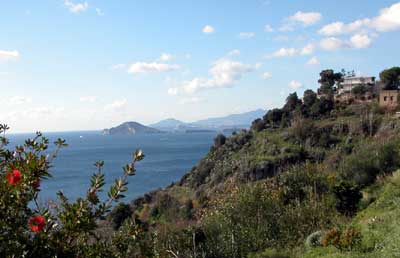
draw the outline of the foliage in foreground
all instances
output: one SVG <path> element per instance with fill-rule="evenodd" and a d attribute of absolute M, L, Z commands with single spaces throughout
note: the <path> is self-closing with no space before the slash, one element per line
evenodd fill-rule
<path fill-rule="evenodd" d="M 105 183 L 102 168 L 104 164 L 101 160 L 95 163 L 97 171 L 90 180 L 90 186 L 84 198 L 79 198 L 71 203 L 62 192 L 58 192 L 59 202 L 55 205 L 46 207 L 39 204 L 37 200 L 40 192 L 40 185 L 41 181 L 51 176 L 49 172 L 52 160 L 56 157 L 60 149 L 68 145 L 61 138 L 55 142 L 56 148 L 52 154 L 44 155 L 49 143 L 48 139 L 37 133 L 35 138 L 26 140 L 24 144 L 12 150 L 7 148 L 8 141 L 4 136 L 0 137 L 0 251 L 0 257 L 116 257 L 125 252 L 119 248 L 120 244 L 136 232 L 128 232 L 122 240 L 117 233 L 111 242 L 102 241 L 96 233 L 100 221 L 108 214 L 113 204 L 122 198 L 127 186 L 127 178 L 135 174 L 135 164 L 145 157 L 141 151 L 136 151 L 133 156 L 133 160 L 123 168 L 123 175 L 109 188 L 107 201 L 101 201 L 98 195 Z M 4 134 L 8 128 L 6 125 L 0 125 L 0 133 Z"/>

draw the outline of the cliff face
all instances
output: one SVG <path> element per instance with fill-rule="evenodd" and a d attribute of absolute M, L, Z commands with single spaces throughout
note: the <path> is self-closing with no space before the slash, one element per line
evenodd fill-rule
<path fill-rule="evenodd" d="M 103 130 L 103 135 L 125 135 L 142 134 L 161 133 L 163 132 L 159 130 L 154 128 L 148 127 L 136 122 L 126 122 L 118 126 Z"/>

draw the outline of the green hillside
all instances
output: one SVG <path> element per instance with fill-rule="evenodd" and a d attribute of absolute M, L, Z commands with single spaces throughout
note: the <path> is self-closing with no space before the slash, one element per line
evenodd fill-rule
<path fill-rule="evenodd" d="M 256 119 L 250 131 L 243 131 L 229 137 L 218 136 L 209 153 L 179 182 L 173 184 L 165 189 L 152 192 L 132 202 L 130 206 L 120 205 L 118 209 L 128 211 L 128 216 L 132 216 L 143 225 L 143 230 L 157 235 L 157 242 L 150 245 L 163 257 L 176 257 L 167 250 L 181 257 L 328 257 L 381 257 L 381 253 L 394 254 L 398 234 L 395 230 L 397 187 L 399 175 L 391 176 L 392 171 L 400 168 L 399 141 L 400 122 L 390 113 L 386 113 L 373 103 L 343 106 L 336 105 L 328 114 L 313 117 L 296 114 L 301 106 L 294 109 L 290 118 L 281 117 L 280 121 L 270 121 L 271 111 L 262 119 L 264 125 L 260 127 Z M 340 244 L 332 242 L 320 247 L 326 234 L 335 229 L 345 236 Z M 110 220 L 117 229 L 123 220 Z M 319 235 L 311 245 L 309 237 L 314 234 Z M 376 216 L 375 223 L 368 222 Z M 284 119 L 290 119 L 291 123 L 287 123 Z M 145 241 L 146 248 L 149 243 Z"/>
<path fill-rule="evenodd" d="M 304 256 L 306 258 L 345 258 L 391 258 L 400 256 L 400 172 L 398 171 L 391 176 L 384 179 L 369 190 L 372 194 L 377 196 L 376 200 L 364 210 L 360 212 L 352 221 L 350 225 L 360 229 L 363 238 L 359 250 L 348 252 L 340 252 L 335 248 L 316 248 L 307 252 Z"/>

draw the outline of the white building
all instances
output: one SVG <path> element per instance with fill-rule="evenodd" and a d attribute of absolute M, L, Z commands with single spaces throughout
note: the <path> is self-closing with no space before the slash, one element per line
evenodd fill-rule
<path fill-rule="evenodd" d="M 352 89 L 357 86 L 363 85 L 370 86 L 374 86 L 375 84 L 375 77 L 356 77 L 350 76 L 352 77 L 344 77 L 343 82 L 341 82 L 339 87 L 338 94 L 349 93 L 351 93 Z"/>

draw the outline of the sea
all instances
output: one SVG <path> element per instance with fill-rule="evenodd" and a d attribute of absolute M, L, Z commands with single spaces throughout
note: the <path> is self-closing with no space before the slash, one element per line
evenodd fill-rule
<path fill-rule="evenodd" d="M 211 132 L 193 133 L 175 133 L 128 135 L 103 135 L 97 131 L 75 132 L 43 133 L 52 143 L 58 138 L 64 138 L 69 146 L 62 149 L 54 161 L 50 170 L 52 177 L 43 181 L 40 188 L 39 201 L 43 203 L 50 201 L 57 201 L 56 191 L 61 191 L 71 200 L 84 196 L 90 184 L 90 178 L 96 171 L 95 162 L 101 160 L 105 162 L 103 171 L 106 179 L 105 191 L 99 196 L 106 199 L 106 192 L 115 179 L 122 175 L 122 167 L 131 161 L 133 152 L 137 149 L 143 150 L 146 158 L 137 164 L 137 174 L 129 178 L 128 190 L 123 201 L 128 202 L 145 193 L 156 189 L 163 188 L 174 182 L 178 181 L 185 174 L 209 151 L 216 133 Z M 23 143 L 26 138 L 34 138 L 35 134 L 14 134 L 6 136 L 10 139 L 9 149 Z M 54 145 L 50 143 L 49 153 L 54 150 Z"/>

